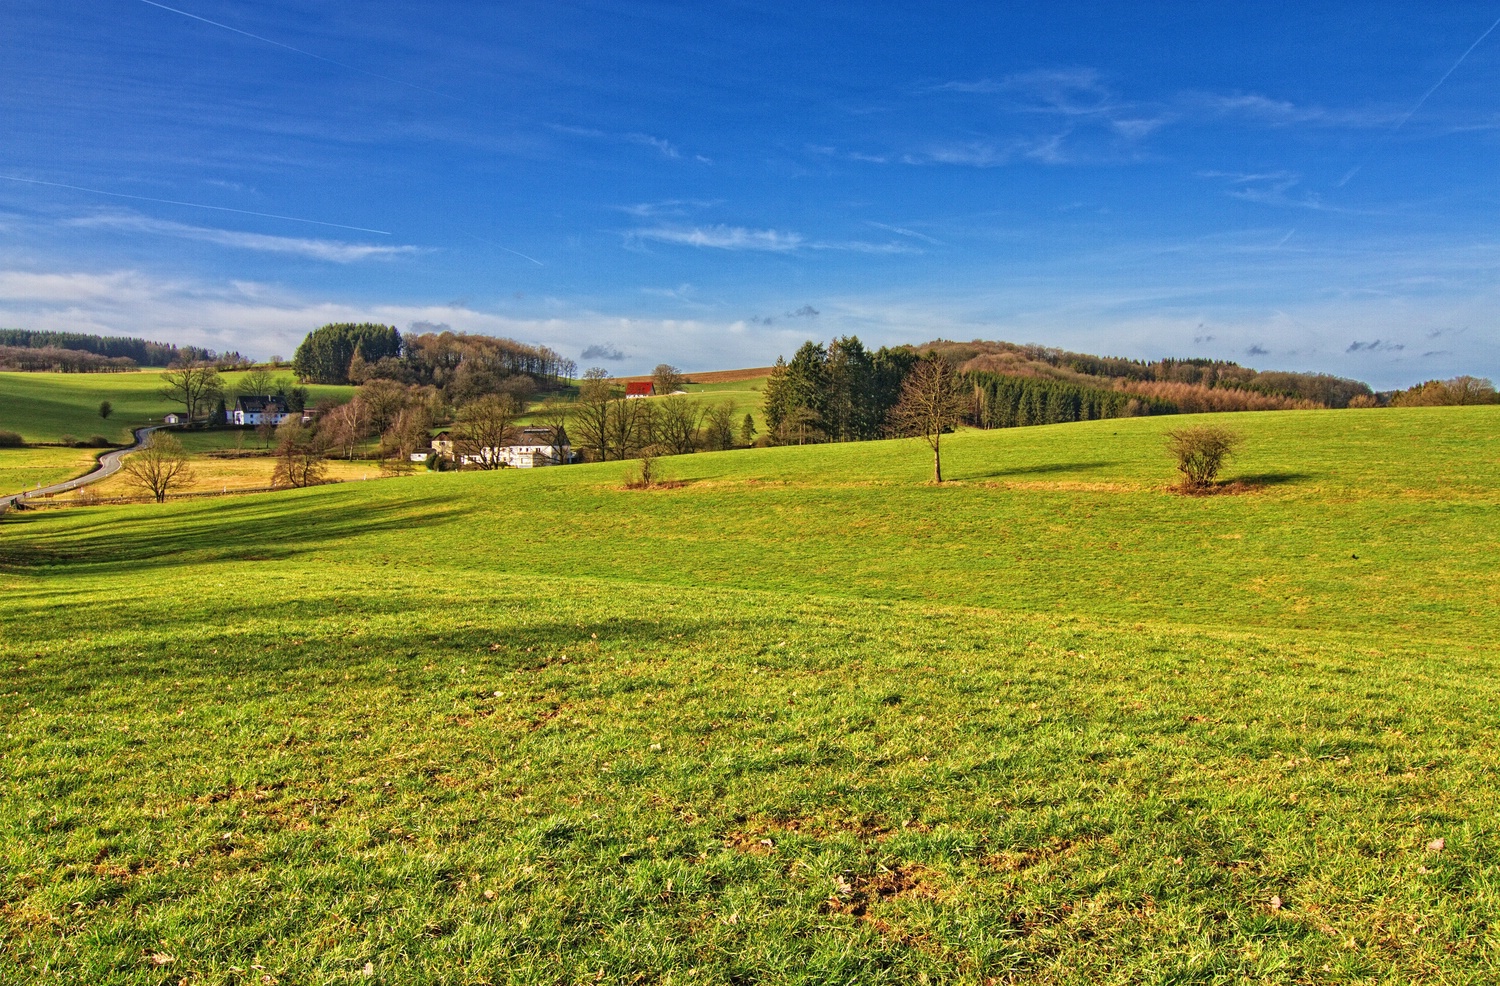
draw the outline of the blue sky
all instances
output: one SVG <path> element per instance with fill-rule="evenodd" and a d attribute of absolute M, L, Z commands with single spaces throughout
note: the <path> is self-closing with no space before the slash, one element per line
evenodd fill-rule
<path fill-rule="evenodd" d="M 1213 355 L 1258 367 L 1331 371 L 1390 388 L 1466 371 L 1500 379 L 1500 2 L 1425 4 L 923 4 L 461 3 L 8 0 L 0 9 L 0 325 L 120 333 L 284 356 L 317 324 L 352 319 L 493 333 L 550 345 L 579 362 L 626 374 L 667 360 L 690 370 L 767 364 L 805 339 L 857 334 L 872 346 L 940 337 L 1006 339 L 1130 357 Z"/>

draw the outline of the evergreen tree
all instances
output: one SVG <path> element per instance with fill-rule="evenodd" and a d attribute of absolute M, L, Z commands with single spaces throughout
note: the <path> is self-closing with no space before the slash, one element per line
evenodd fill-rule
<path fill-rule="evenodd" d="M 363 363 L 372 364 L 382 359 L 401 356 L 402 339 L 398 330 L 391 326 L 368 323 L 331 323 L 311 332 L 298 347 L 293 360 L 293 369 L 300 380 L 311 383 L 348 384 L 350 364 L 357 353 Z"/>

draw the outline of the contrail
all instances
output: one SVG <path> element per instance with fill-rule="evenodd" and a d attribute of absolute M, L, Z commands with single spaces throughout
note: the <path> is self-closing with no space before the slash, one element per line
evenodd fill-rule
<path fill-rule="evenodd" d="M 397 79 L 381 75 L 280 42 L 215 21 L 151 0 L 140 0 L 149 5 L 167 11 L 268 44 L 275 46 L 354 72 L 444 98 L 451 99 L 456 98 L 443 93 Z"/>
<path fill-rule="evenodd" d="M 545 267 L 544 263 L 530 256 L 482 237 L 466 232 L 465 234 L 479 242 L 502 250 L 527 260 L 539 266 Z"/>
<path fill-rule="evenodd" d="M 0 175 L 0 179 L 16 182 L 74 190 L 92 194 L 135 200 L 247 215 L 322 226 L 387 236 L 393 235 L 387 231 L 268 213 L 218 206 L 108 191 L 61 183 L 4 175 Z"/>
<path fill-rule="evenodd" d="M 1296 230 L 1293 228 L 1276 244 L 1276 248 L 1279 248 L 1285 245 L 1293 236 Z"/>
<path fill-rule="evenodd" d="M 538 266 L 546 266 L 543 262 L 513 249 L 495 244 L 501 249 L 522 258 L 530 261 Z"/>
<path fill-rule="evenodd" d="M 1499 17 L 1469 47 L 1440 78 L 1383 137 L 1381 141 L 1367 154 L 1365 159 L 1358 164 L 1339 181 L 1336 187 L 1342 187 L 1358 173 L 1361 169 L 1405 124 L 1446 81 L 1478 46 L 1500 25 Z"/>

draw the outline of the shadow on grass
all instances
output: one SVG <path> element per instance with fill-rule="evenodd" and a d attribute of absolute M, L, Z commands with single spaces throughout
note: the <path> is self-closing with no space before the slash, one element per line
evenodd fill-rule
<path fill-rule="evenodd" d="M 1271 472 L 1264 473 L 1236 476 L 1230 482 L 1243 484 L 1252 487 L 1275 486 L 1298 482 L 1315 478 L 1312 474 L 1292 472 Z"/>
<path fill-rule="evenodd" d="M 1180 484 L 1169 487 L 1169 492 L 1179 496 L 1196 497 L 1227 496 L 1252 494 L 1273 486 L 1288 484 L 1313 477 L 1309 474 L 1297 473 L 1265 473 L 1239 477 L 1214 483 L 1204 487 L 1192 487 Z"/>
<path fill-rule="evenodd" d="M 1057 463 L 1018 467 L 981 472 L 957 474 L 951 478 L 965 480 L 975 480 L 1050 474 L 1055 473 L 1077 471 L 1085 471 L 1111 467 L 1119 464 L 1111 461 L 1094 461 L 1089 462 Z"/>
<path fill-rule="evenodd" d="M 90 512 L 82 523 L 77 517 L 31 516 L 8 521 L 6 542 L 0 549 L 0 571 L 17 573 L 36 569 L 127 566 L 133 570 L 174 565 L 182 562 L 283 560 L 328 544 L 375 533 L 400 531 L 440 524 L 469 511 L 442 497 L 429 497 L 388 502 L 348 502 L 345 498 L 257 496 L 183 509 L 143 508 L 124 514 L 114 510 Z"/>
<path fill-rule="evenodd" d="M 310 678 L 338 673 L 341 686 L 378 684 L 405 687 L 415 682 L 485 683 L 481 691 L 494 690 L 493 674 L 548 675 L 550 688 L 583 680 L 595 698 L 666 685 L 684 661 L 710 666 L 756 663 L 834 671 L 841 659 L 830 654 L 771 654 L 751 646 L 738 654 L 700 646 L 737 632 L 761 638 L 767 645 L 794 632 L 795 626 L 771 613 L 727 622 L 712 612 L 638 617 L 623 612 L 595 615 L 594 619 L 536 617 L 531 597 L 511 596 L 491 600 L 473 626 L 442 627 L 447 611 L 440 600 L 395 595 L 334 602 L 327 597 L 261 600 L 226 598 L 207 609 L 188 606 L 173 616 L 170 635 L 134 637 L 128 659 L 104 649 L 67 647 L 79 631 L 42 618 L 31 618 L 28 644 L 66 651 L 67 673 L 46 660 L 15 669 L 15 685 L 33 702 L 45 697 L 60 699 L 93 692 L 101 680 L 152 687 L 167 679 L 175 683 L 173 702 L 197 688 L 212 692 L 224 678 L 248 675 L 280 691 L 288 675 Z M 88 621 L 98 628 L 147 625 L 160 616 L 159 602 L 148 597 L 92 606 Z M 589 682 L 588 675 L 611 669 L 619 662 L 640 662 L 633 672 Z M 657 666 L 657 654 L 681 648 L 677 670 Z M 298 626 L 298 639 L 288 639 L 287 623 Z M 390 679 L 393 667 L 413 677 Z"/>

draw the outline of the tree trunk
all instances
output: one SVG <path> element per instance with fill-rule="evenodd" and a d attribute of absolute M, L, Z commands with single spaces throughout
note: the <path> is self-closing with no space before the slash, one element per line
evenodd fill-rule
<path fill-rule="evenodd" d="M 934 482 L 940 484 L 942 481 L 940 450 L 938 445 L 934 444 L 933 448 L 934 454 Z"/>

